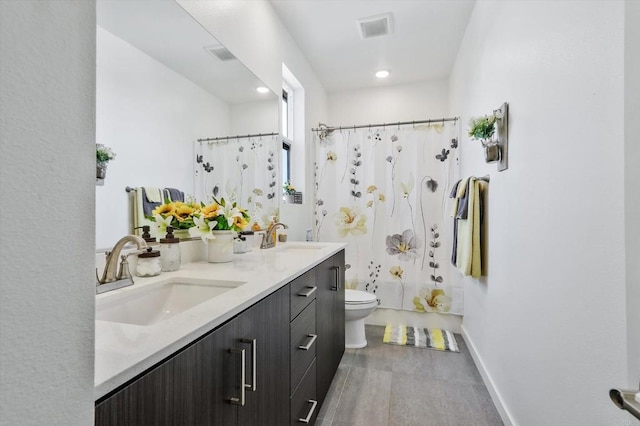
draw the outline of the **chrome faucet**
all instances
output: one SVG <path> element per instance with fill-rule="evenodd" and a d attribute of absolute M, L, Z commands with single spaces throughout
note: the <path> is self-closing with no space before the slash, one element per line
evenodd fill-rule
<path fill-rule="evenodd" d="M 141 250 L 148 248 L 146 241 L 137 235 L 127 235 L 118 241 L 111 251 L 106 252 L 107 257 L 105 267 L 101 278 L 97 280 L 96 289 L 96 293 L 100 293 L 128 286 L 134 283 L 128 268 L 129 267 L 126 255 L 120 256 L 120 253 L 125 245 L 131 242 L 136 244 L 138 249 Z M 118 258 L 122 258 L 118 271 Z"/>
<path fill-rule="evenodd" d="M 260 248 L 265 249 L 271 248 L 275 246 L 275 241 L 272 237 L 273 232 L 274 233 L 278 226 L 282 226 L 284 230 L 285 229 L 289 229 L 287 225 L 280 222 L 271 224 L 267 229 L 266 232 L 263 236 Z"/>

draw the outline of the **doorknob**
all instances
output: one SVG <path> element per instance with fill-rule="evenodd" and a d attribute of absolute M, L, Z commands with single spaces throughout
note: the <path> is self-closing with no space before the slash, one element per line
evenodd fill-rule
<path fill-rule="evenodd" d="M 635 417 L 640 420 L 640 391 L 635 391 L 615 389 L 611 389 L 609 393 L 610 398 L 617 407 L 621 409 L 626 410 L 630 413 Z"/>

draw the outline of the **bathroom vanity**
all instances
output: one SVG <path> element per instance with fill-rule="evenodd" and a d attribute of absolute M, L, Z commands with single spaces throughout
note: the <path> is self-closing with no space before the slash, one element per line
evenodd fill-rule
<path fill-rule="evenodd" d="M 97 425 L 260 425 L 313 424 L 344 351 L 344 244 L 326 243 L 287 243 L 273 249 L 258 250 L 235 257 L 233 262 L 221 265 L 195 262 L 184 265 L 179 271 L 137 281 L 133 287 L 97 297 L 96 319 L 96 398 L 95 419 Z M 181 310 L 199 296 L 207 299 L 178 313 L 163 312 L 159 318 L 143 325 L 148 320 L 134 315 L 148 308 L 133 306 L 134 301 L 167 287 L 177 300 L 177 289 L 185 287 L 180 303 L 163 310 Z M 200 296 L 200 287 L 209 292 L 212 286 L 224 287 L 220 294 Z M 120 308 L 129 304 L 131 309 L 126 312 Z"/>

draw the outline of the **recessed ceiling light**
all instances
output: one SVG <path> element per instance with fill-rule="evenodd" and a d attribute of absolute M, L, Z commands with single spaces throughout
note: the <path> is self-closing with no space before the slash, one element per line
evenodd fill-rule
<path fill-rule="evenodd" d="M 376 77 L 381 79 L 386 78 L 388 77 L 390 73 L 389 72 L 388 70 L 379 70 L 381 71 L 377 71 L 375 74 Z"/>
<path fill-rule="evenodd" d="M 256 88 L 257 92 L 264 94 L 269 92 L 269 89 L 263 86 L 260 86 Z"/>

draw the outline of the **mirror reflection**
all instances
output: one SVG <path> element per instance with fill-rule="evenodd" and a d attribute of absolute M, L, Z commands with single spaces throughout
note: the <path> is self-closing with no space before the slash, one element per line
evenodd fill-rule
<path fill-rule="evenodd" d="M 277 164 L 278 140 L 275 136 L 196 142 L 203 139 L 234 135 L 278 133 L 278 97 L 270 90 L 258 92 L 256 88 L 265 86 L 241 62 L 174 1 L 136 1 L 98 0 L 97 5 L 96 142 L 110 148 L 116 155 L 108 164 L 102 186 L 96 186 L 96 246 L 99 250 L 111 247 L 122 236 L 133 232 L 134 216 L 140 217 L 142 213 L 135 208 L 135 191 L 126 192 L 124 188 L 170 188 L 203 202 L 216 191 L 218 197 L 235 198 L 243 207 L 257 209 L 252 218 L 260 223 L 277 210 L 278 197 L 266 198 L 271 192 L 269 186 L 279 170 L 268 161 L 272 150 Z M 207 161 L 211 172 L 202 167 Z"/>

